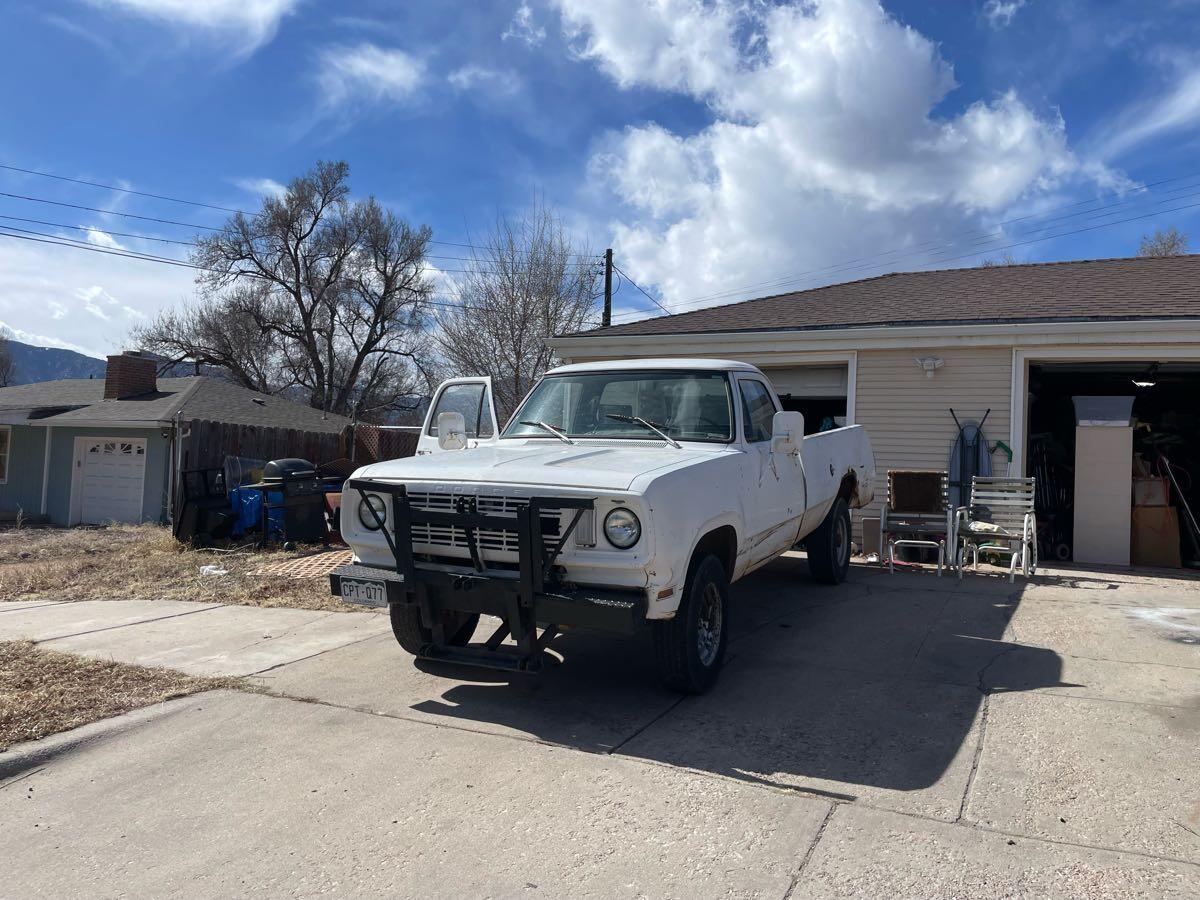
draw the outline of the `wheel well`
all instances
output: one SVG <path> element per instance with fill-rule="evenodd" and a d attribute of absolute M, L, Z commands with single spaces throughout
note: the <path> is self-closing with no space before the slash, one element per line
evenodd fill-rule
<path fill-rule="evenodd" d="M 852 505 L 851 501 L 856 497 L 858 487 L 856 474 L 852 469 L 844 475 L 839 487 L 837 496 L 846 501 L 848 505 Z"/>
<path fill-rule="evenodd" d="M 721 562 L 725 569 L 727 578 L 732 579 L 736 561 L 737 545 L 737 537 L 735 529 L 729 525 L 723 525 L 705 534 L 698 543 L 689 562 L 689 573 L 699 560 L 708 555 L 713 555 Z"/>

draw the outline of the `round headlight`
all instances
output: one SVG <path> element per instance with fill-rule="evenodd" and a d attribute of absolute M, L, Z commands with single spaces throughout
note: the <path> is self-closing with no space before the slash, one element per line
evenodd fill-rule
<path fill-rule="evenodd" d="M 387 508 L 385 501 L 379 496 L 374 494 L 369 494 L 362 497 L 358 506 L 358 515 L 361 525 L 371 531 L 379 530 L 382 524 L 386 522 Z M 378 519 L 372 511 L 378 514 Z"/>
<path fill-rule="evenodd" d="M 630 510 L 623 508 L 616 508 L 607 515 L 604 521 L 604 532 L 607 539 L 614 547 L 621 549 L 628 549 L 635 545 L 641 536 L 641 525 L 637 516 Z"/>

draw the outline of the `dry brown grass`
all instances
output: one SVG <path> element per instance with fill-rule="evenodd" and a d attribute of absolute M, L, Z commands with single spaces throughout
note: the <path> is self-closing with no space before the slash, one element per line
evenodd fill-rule
<path fill-rule="evenodd" d="M 142 707 L 206 690 L 221 688 L 246 688 L 246 683 L 236 678 L 199 678 L 169 670 L 87 659 L 69 654 L 40 648 L 28 641 L 0 642 L 0 752 L 18 743 L 33 740 Z"/>
<path fill-rule="evenodd" d="M 101 528 L 49 529 L 25 529 L 0 532 L 0 602 L 19 600 L 169 599 L 270 607 L 284 607 L 333 611 L 364 611 L 329 594 L 328 580 L 322 577 L 298 579 L 249 575 L 266 564 L 299 556 L 297 552 L 247 550 L 229 553 L 190 549 L 175 541 L 168 528 L 156 525 L 115 525 Z M 224 576 L 207 576 L 199 573 L 203 565 L 215 565 L 229 572 Z"/>

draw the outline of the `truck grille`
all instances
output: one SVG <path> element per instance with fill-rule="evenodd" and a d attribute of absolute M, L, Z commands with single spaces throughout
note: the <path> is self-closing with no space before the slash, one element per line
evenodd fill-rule
<path fill-rule="evenodd" d="M 519 540 L 515 529 L 517 508 L 528 505 L 529 497 L 479 495 L 475 497 L 478 512 L 485 515 L 512 516 L 513 530 L 477 529 L 475 535 L 480 549 L 517 553 Z M 412 523 L 412 544 L 468 550 L 465 531 L 457 527 Z M 460 496 L 472 496 L 440 492 L 420 492 L 409 490 L 408 497 L 411 505 L 416 508 L 433 511 L 453 512 L 455 500 Z M 547 509 L 541 513 L 543 539 L 546 546 L 553 546 L 561 532 L 561 510 Z"/>

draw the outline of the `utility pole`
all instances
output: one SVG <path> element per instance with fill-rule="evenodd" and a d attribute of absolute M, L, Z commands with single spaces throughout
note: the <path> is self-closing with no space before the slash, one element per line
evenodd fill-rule
<path fill-rule="evenodd" d="M 611 325 L 612 305 L 612 282 L 613 260 L 613 250 L 610 248 L 605 251 L 604 260 L 604 303 L 602 317 L 602 326 L 607 327 Z"/>

